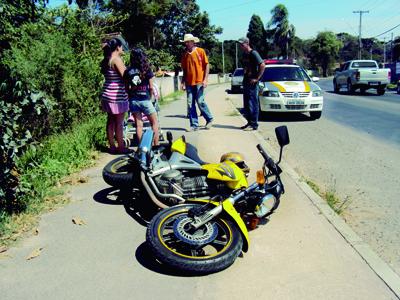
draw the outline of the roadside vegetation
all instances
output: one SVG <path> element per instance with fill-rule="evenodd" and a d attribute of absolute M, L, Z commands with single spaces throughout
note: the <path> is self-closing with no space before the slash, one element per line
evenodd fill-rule
<path fill-rule="evenodd" d="M 304 179 L 305 181 L 313 190 L 315 192 L 322 198 L 326 201 L 329 206 L 339 215 L 343 214 L 348 206 L 350 198 L 348 197 L 344 200 L 342 200 L 337 196 L 336 191 L 334 187 L 329 188 L 324 191 L 314 182 L 308 179 Z"/>

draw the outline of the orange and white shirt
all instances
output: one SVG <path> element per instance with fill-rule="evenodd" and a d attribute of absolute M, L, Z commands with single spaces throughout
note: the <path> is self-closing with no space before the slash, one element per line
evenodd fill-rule
<path fill-rule="evenodd" d="M 186 51 L 181 60 L 181 66 L 183 71 L 185 75 L 185 84 L 190 86 L 202 83 L 204 80 L 205 73 L 208 62 L 208 58 L 206 54 L 204 49 L 196 47 L 190 52 Z"/>

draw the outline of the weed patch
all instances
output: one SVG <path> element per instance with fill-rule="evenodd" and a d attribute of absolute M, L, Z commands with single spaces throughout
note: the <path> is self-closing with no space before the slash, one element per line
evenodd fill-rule
<path fill-rule="evenodd" d="M 13 242 L 24 233 L 30 231 L 38 223 L 38 214 L 53 210 L 62 205 L 68 203 L 69 199 L 63 196 L 64 192 L 63 186 L 67 184 L 75 184 L 88 181 L 87 179 L 75 176 L 66 177 L 69 175 L 91 165 L 97 157 L 96 150 L 100 147 L 104 147 L 106 143 L 104 129 L 105 119 L 105 115 L 99 115 L 84 123 L 75 125 L 68 132 L 55 135 L 52 136 L 41 144 L 28 150 L 18 161 L 18 168 L 20 171 L 20 179 L 22 188 L 24 192 L 22 198 L 17 200 L 22 203 L 24 208 L 22 212 L 9 215 L 4 212 L 0 214 L 0 244 L 5 245 Z"/>
<path fill-rule="evenodd" d="M 336 194 L 336 191 L 334 187 L 331 188 L 326 191 L 322 191 L 320 187 L 315 183 L 311 180 L 305 179 L 306 183 L 322 198 L 326 201 L 329 206 L 338 214 L 340 215 L 344 212 L 347 207 L 349 203 L 350 197 L 346 197 L 346 199 L 342 201 Z"/>

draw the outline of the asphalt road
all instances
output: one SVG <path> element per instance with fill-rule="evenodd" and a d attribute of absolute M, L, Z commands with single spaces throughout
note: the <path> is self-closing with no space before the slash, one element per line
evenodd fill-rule
<path fill-rule="evenodd" d="M 392 92 L 379 96 L 372 90 L 364 95 L 359 94 L 349 95 L 344 91 L 339 94 L 333 94 L 332 79 L 322 79 L 318 83 L 324 91 L 324 106 L 321 119 L 312 121 L 307 114 L 297 113 L 262 113 L 259 122 L 259 132 L 274 145 L 274 127 L 287 124 L 291 142 L 285 151 L 284 157 L 299 174 L 317 185 L 322 191 L 331 192 L 339 198 L 339 203 L 344 209 L 342 216 L 355 232 L 373 248 L 396 272 L 400 274 L 400 202 L 400 96 Z M 239 110 L 242 106 L 242 94 L 227 94 Z M 276 150 L 280 148 L 275 144 Z"/>
<path fill-rule="evenodd" d="M 369 134 L 386 142 L 400 145 L 400 95 L 392 91 L 388 91 L 382 96 L 378 96 L 375 90 L 369 90 L 363 95 L 358 91 L 350 96 L 343 87 L 339 95 L 333 92 L 332 78 L 328 79 L 321 79 L 317 84 L 325 91 L 324 96 L 324 117 L 331 120 Z"/>

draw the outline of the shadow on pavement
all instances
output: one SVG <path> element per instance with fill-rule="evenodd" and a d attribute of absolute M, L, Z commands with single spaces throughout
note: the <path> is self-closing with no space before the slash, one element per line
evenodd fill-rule
<path fill-rule="evenodd" d="M 243 94 L 243 91 L 233 91 L 229 89 L 227 89 L 224 91 L 228 94 Z"/>
<path fill-rule="evenodd" d="M 164 131 L 166 130 L 179 131 L 188 131 L 184 128 L 176 127 L 162 127 L 163 132 Z"/>
<path fill-rule="evenodd" d="M 121 190 L 114 188 L 107 188 L 96 193 L 93 197 L 94 200 L 99 203 L 109 205 L 123 205 L 127 214 L 131 217 L 142 226 L 147 226 L 153 216 L 157 213 L 158 209 L 147 197 L 141 195 L 140 190 Z"/>
<path fill-rule="evenodd" d="M 303 113 L 297 112 L 286 113 L 266 112 L 260 112 L 259 118 L 258 122 L 297 122 L 314 121 L 314 119 L 312 119 L 307 115 Z M 243 108 L 237 107 L 236 108 L 242 115 L 244 118 L 244 112 Z"/>
<path fill-rule="evenodd" d="M 241 128 L 237 126 L 227 125 L 213 124 L 213 127 L 217 128 L 230 129 L 241 130 Z"/>
<path fill-rule="evenodd" d="M 325 90 L 324 92 L 326 93 L 339 95 L 343 95 L 360 96 L 368 96 L 366 97 L 374 96 L 378 96 L 376 92 L 365 92 L 363 93 L 359 92 L 355 92 L 341 91 L 337 92 L 337 93 L 332 90 L 330 91 Z"/>
<path fill-rule="evenodd" d="M 143 242 L 136 250 L 135 255 L 137 261 L 144 267 L 154 272 L 166 275 L 180 277 L 200 277 L 203 275 L 196 275 L 185 272 L 181 270 L 176 270 L 169 267 L 157 261 L 149 248 L 147 242 Z"/>
<path fill-rule="evenodd" d="M 188 116 L 182 114 L 180 115 L 167 115 L 163 117 L 174 118 L 181 118 L 186 119 L 187 117 Z"/>

